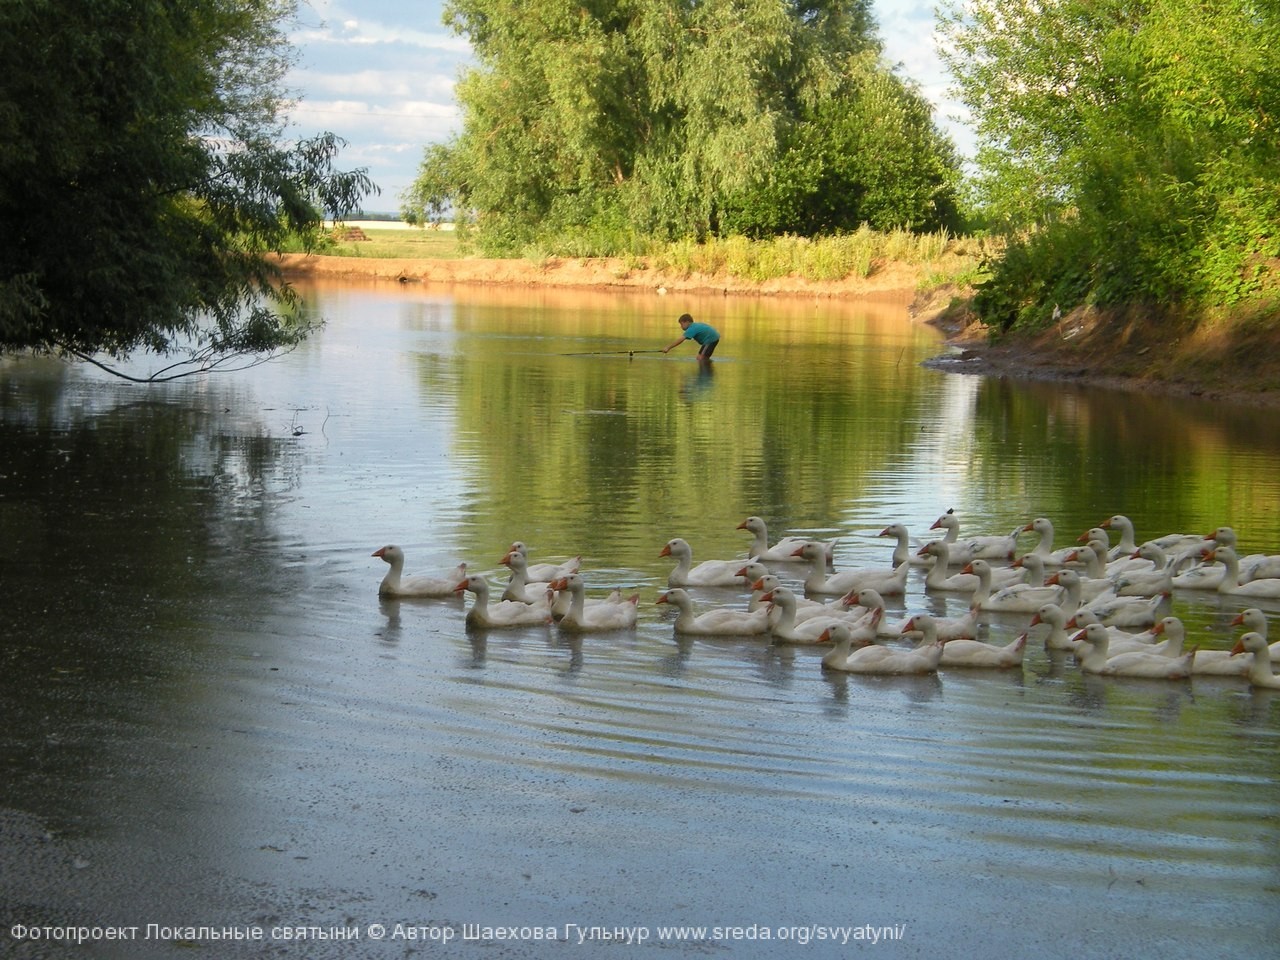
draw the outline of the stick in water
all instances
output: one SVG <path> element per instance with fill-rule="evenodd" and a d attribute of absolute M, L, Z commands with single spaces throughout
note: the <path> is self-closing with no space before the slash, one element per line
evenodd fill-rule
<path fill-rule="evenodd" d="M 610 355 L 620 355 L 624 354 L 631 356 L 637 353 L 657 353 L 664 352 L 660 349 L 626 349 L 624 350 L 602 351 L 595 351 L 564 353 L 559 354 L 563 356 L 587 356 Z"/>

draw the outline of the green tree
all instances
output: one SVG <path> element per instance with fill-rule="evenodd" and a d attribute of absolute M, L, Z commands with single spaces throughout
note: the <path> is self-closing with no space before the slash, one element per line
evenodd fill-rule
<path fill-rule="evenodd" d="M 483 248 L 507 251 L 540 238 L 591 232 L 606 245 L 638 236 L 699 238 L 741 228 L 760 233 L 801 228 L 851 229 L 866 221 L 923 222 L 921 207 L 947 208 L 951 186 L 954 161 L 950 147 L 927 121 L 927 136 L 916 135 L 923 102 L 909 86 L 896 81 L 881 62 L 868 0 L 505 0 L 451 0 L 445 21 L 470 39 L 477 62 L 456 88 L 465 123 L 458 138 L 430 149 L 404 207 L 411 219 L 443 214 L 476 218 Z M 854 200 L 833 199 L 821 217 L 812 174 L 826 176 L 826 188 L 850 192 Z M 870 104 L 876 96 L 887 97 L 901 122 L 878 124 Z M 885 193 L 888 171 L 905 172 L 911 187 Z M 929 202 L 903 200 L 920 178 L 928 182 Z M 831 122 L 843 126 L 838 144 L 826 144 L 822 129 Z"/>
<path fill-rule="evenodd" d="M 849 231 L 864 223 L 880 231 L 906 226 L 926 231 L 957 229 L 962 221 L 955 196 L 960 167 L 952 144 L 934 125 L 931 106 L 912 85 L 881 69 L 875 58 L 863 57 L 858 71 L 851 63 L 847 87 L 841 94 L 820 100 L 787 129 L 777 161 L 767 175 L 728 200 L 721 223 L 725 229 L 757 238 L 787 233 L 811 236 Z"/>
<path fill-rule="evenodd" d="M 332 169 L 341 142 L 328 133 L 289 145 L 281 137 L 285 98 L 280 84 L 291 57 L 281 26 L 293 14 L 292 0 L 8 0 L 0 9 L 0 214 L 0 349 L 37 348 L 87 357 L 102 350 L 120 357 L 142 347 L 162 353 L 190 353 L 201 368 L 293 344 L 306 330 L 272 306 L 289 292 L 264 254 L 292 233 L 314 230 L 326 211 L 347 212 L 374 188 L 363 171 L 344 173 Z"/>
<path fill-rule="evenodd" d="M 976 121 L 979 144 L 977 189 L 987 214 L 1016 234 L 1015 244 L 982 303 L 1005 325 L 1047 317 L 1055 298 L 1106 304 L 1140 301 L 1196 307 L 1274 296 L 1280 241 L 1275 225 L 1280 207 L 1280 167 L 1276 154 L 1280 74 L 1275 68 L 1280 42 L 1280 10 L 1274 0 L 1057 0 L 978 0 L 946 8 L 940 20 L 950 42 L 946 60 Z"/>

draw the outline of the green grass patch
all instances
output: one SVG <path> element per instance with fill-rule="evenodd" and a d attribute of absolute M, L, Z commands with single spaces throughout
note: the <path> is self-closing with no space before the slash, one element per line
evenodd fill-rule
<path fill-rule="evenodd" d="M 325 231 L 310 251 L 318 255 L 386 259 L 455 259 L 465 257 L 467 253 L 456 232 L 451 230 L 374 228 L 362 228 L 366 240 L 335 239 L 334 232 Z M 281 252 L 304 252 L 304 243 L 299 239 Z"/>

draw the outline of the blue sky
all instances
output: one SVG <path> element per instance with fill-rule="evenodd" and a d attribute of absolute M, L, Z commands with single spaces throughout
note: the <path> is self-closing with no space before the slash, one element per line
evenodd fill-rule
<path fill-rule="evenodd" d="M 460 127 L 460 117 L 452 92 L 460 68 L 469 62 L 469 44 L 441 24 L 442 0 L 301 0 L 298 25 L 290 35 L 300 56 L 286 83 L 299 101 L 291 112 L 294 134 L 305 137 L 328 129 L 348 142 L 339 159 L 340 169 L 366 168 L 383 193 L 365 200 L 368 211 L 397 211 L 400 195 L 413 180 L 425 146 L 445 140 Z M 964 126 L 949 118 L 961 109 L 945 97 L 949 80 L 937 57 L 934 44 L 934 0 L 875 0 L 874 6 L 889 61 L 901 65 L 901 73 L 917 82 L 938 111 L 938 123 L 951 134 L 963 154 L 972 153 L 971 138 Z"/>

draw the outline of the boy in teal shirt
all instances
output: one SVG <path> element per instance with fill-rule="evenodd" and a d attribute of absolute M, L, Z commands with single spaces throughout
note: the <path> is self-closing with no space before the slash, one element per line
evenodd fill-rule
<path fill-rule="evenodd" d="M 719 342 L 720 336 L 714 328 L 705 323 L 693 321 L 692 316 L 686 313 L 678 317 L 678 322 L 682 329 L 682 337 L 663 349 L 664 354 L 687 340 L 693 340 L 699 344 L 698 359 L 703 360 L 709 360 Z"/>

